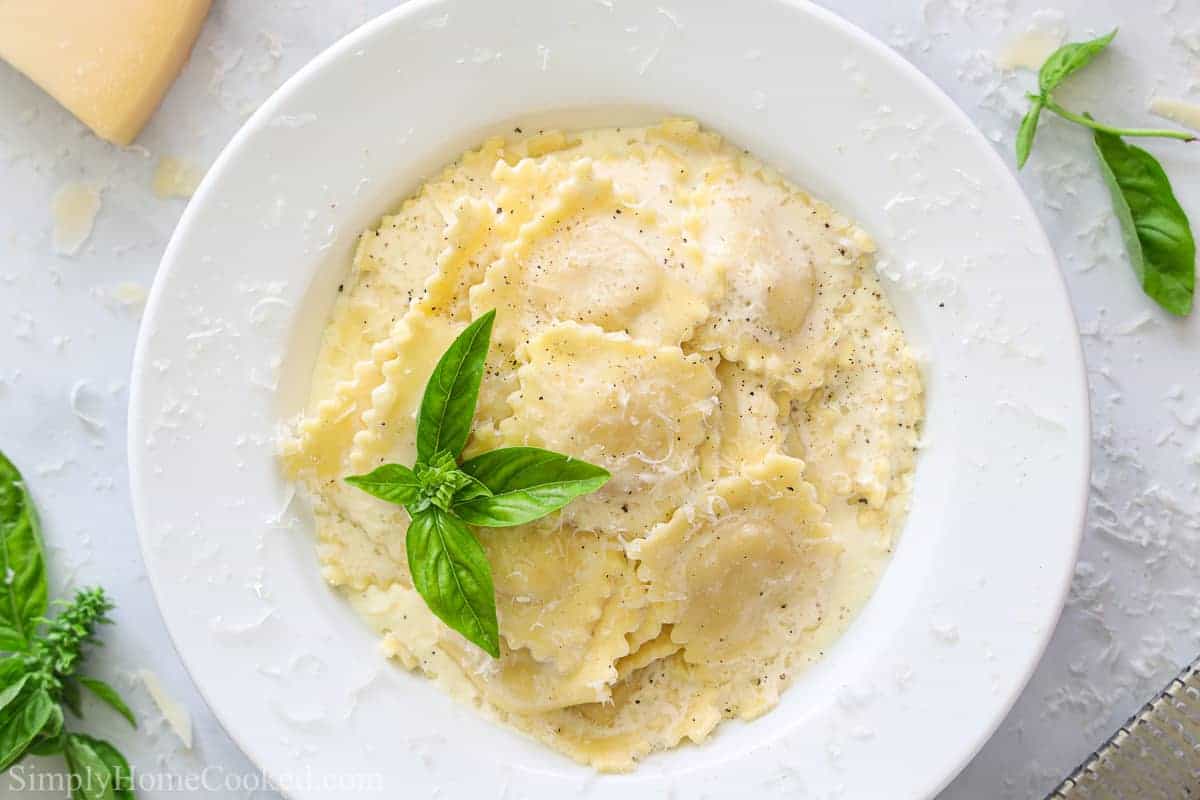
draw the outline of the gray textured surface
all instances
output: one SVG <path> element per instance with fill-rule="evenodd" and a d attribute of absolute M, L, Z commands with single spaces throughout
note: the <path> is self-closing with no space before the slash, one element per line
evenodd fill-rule
<path fill-rule="evenodd" d="M 1200 796 L 1200 673 L 1197 663 L 1189 666 L 1158 695 L 1120 728 L 1109 741 L 1092 756 L 1057 789 L 1050 800 L 1178 800 Z"/>
<path fill-rule="evenodd" d="M 297 68 L 345 32 L 394 4 L 384 1 L 218 0 L 191 61 L 135 149 L 120 150 L 98 141 L 28 82 L 0 64 L 0 445 L 25 469 L 44 514 L 57 584 L 104 583 L 121 604 L 98 672 L 129 691 L 147 723 L 135 734 L 97 707 L 88 722 L 118 742 L 144 771 L 185 778 L 255 783 L 256 774 L 204 707 L 170 645 L 153 603 L 136 546 L 127 491 L 124 439 L 128 373 L 139 312 L 116 299 L 114 289 L 126 281 L 148 287 L 184 201 L 156 199 L 149 185 L 158 156 L 174 154 L 202 166 L 209 164 L 250 111 Z M 1128 271 L 1085 136 L 1050 119 L 1022 178 L 1061 259 L 1084 336 L 1092 389 L 1095 454 L 1090 519 L 1067 611 L 1032 682 L 995 737 L 945 794 L 944 798 L 1036 798 L 1047 792 L 1200 650 L 1200 373 L 1196 365 L 1200 320 L 1173 321 L 1142 297 Z M 1149 122 L 1145 107 L 1153 93 L 1195 99 L 1200 85 L 1200 3 L 1195 0 L 828 0 L 827 5 L 891 44 L 951 94 L 1007 157 L 1030 75 L 998 73 L 991 57 L 1045 9 L 1061 11 L 1073 38 L 1122 26 L 1115 50 L 1063 93 L 1073 104 L 1118 121 Z M 51 244 L 51 199 L 58 187 L 74 180 L 103 185 L 103 204 L 92 236 L 76 257 L 55 256 Z M 196 749 L 184 753 L 129 675 L 143 666 L 154 670 L 195 716 Z M 1162 157 L 1184 205 L 1200 218 L 1199 150 L 1166 142 L 1149 146 Z M 201 786 L 192 791 L 145 791 L 144 798 L 214 794 Z M 260 793 L 218 784 L 215 796 L 241 797 Z M 73 389 L 78 407 L 101 424 L 89 427 L 70 408 Z M 21 798 L 60 795 L 18 790 L 5 795 Z M 685 1 L 661 3 L 686 18 Z"/>

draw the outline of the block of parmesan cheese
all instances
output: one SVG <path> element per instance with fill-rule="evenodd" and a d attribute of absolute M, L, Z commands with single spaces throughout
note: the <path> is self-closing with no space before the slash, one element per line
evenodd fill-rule
<path fill-rule="evenodd" d="M 129 144 L 141 130 L 185 62 L 212 0 L 0 0 L 0 56 L 39 85 L 106 141 Z"/>

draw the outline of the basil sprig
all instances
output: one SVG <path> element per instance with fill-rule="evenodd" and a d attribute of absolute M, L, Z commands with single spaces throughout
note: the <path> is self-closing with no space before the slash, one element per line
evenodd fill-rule
<path fill-rule="evenodd" d="M 1191 133 L 1172 130 L 1119 128 L 1097 122 L 1091 115 L 1071 112 L 1054 101 L 1053 93 L 1066 78 L 1088 64 L 1111 43 L 1116 34 L 1116 29 L 1105 36 L 1085 42 L 1066 44 L 1051 54 L 1038 72 L 1039 93 L 1027 95 L 1032 105 L 1020 124 L 1016 139 L 1017 168 L 1022 168 L 1030 155 L 1041 113 L 1046 110 L 1092 131 L 1094 145 L 1133 269 L 1144 292 L 1170 313 L 1181 316 L 1189 315 L 1193 304 L 1195 277 L 1195 245 L 1188 218 L 1176 198 L 1166 175 L 1158 161 L 1148 152 L 1125 142 L 1122 137 L 1152 137 L 1194 141 L 1197 137 Z"/>
<path fill-rule="evenodd" d="M 110 743 L 66 729 L 64 709 L 80 717 L 80 691 L 85 688 L 136 726 L 136 718 L 116 690 L 102 681 L 77 674 L 100 626 L 109 622 L 108 613 L 114 608 L 101 588 L 81 590 L 52 621 L 44 617 L 48 607 L 45 559 L 36 512 L 18 469 L 0 453 L 0 562 L 7 580 L 0 580 L 0 772 L 7 770 L 28 755 L 64 754 L 78 788 L 72 796 L 85 799 L 132 800 L 134 794 L 129 763 Z"/>
<path fill-rule="evenodd" d="M 468 526 L 507 527 L 531 522 L 558 510 L 577 497 L 598 490 L 610 477 L 607 470 L 562 454 L 533 447 L 509 447 L 489 451 L 460 463 L 461 454 L 470 434 L 495 316 L 494 309 L 470 324 L 445 351 L 428 380 L 419 413 L 416 434 L 417 461 L 411 468 L 398 464 L 384 464 L 367 474 L 346 477 L 347 482 L 374 496 L 405 507 L 411 519 L 406 536 L 407 560 L 415 587 L 435 616 L 495 658 L 500 656 L 499 635 L 492 576 L 485 550 Z"/>

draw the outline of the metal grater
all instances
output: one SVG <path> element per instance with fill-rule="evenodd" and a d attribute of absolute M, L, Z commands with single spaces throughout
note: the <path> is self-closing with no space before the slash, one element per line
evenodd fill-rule
<path fill-rule="evenodd" d="M 1144 706 L 1046 799 L 1053 800 L 1200 800 L 1200 659 L 1188 667 L 1157 696 Z"/>

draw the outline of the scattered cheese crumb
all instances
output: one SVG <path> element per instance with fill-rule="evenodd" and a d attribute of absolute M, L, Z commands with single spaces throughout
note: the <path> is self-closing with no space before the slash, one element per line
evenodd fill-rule
<path fill-rule="evenodd" d="M 159 161 L 152 180 L 152 187 L 155 194 L 161 198 L 188 198 L 193 194 L 203 175 L 203 171 L 186 161 L 170 156 L 163 156 Z"/>
<path fill-rule="evenodd" d="M 1160 97 L 1154 97 L 1149 104 L 1150 112 L 1158 116 L 1196 130 L 1200 130 L 1200 105 L 1176 99 Z"/>
<path fill-rule="evenodd" d="M 85 392 L 89 391 L 88 382 L 84 380 L 78 380 L 73 384 L 68 397 L 69 405 L 72 412 L 85 426 L 94 432 L 103 431 L 105 427 L 104 422 L 99 418 L 85 411 L 82 406 Z"/>
<path fill-rule="evenodd" d="M 166 693 L 157 675 L 146 669 L 137 671 L 137 676 L 173 731 L 188 750 L 192 749 L 192 731 L 190 714 L 184 707 Z"/>
<path fill-rule="evenodd" d="M 32 341 L 35 329 L 35 322 L 33 317 L 28 312 L 20 311 L 14 315 L 16 322 L 13 335 L 16 339 L 24 341 Z"/>
<path fill-rule="evenodd" d="M 145 304 L 148 293 L 144 286 L 136 282 L 126 281 L 118 284 L 113 288 L 111 294 L 113 298 L 123 305 L 130 308 L 140 308 Z"/>
<path fill-rule="evenodd" d="M 944 622 L 935 622 L 930 625 L 931 634 L 940 642 L 949 645 L 957 644 L 960 637 L 958 627 L 952 623 Z"/>
<path fill-rule="evenodd" d="M 1065 15 L 1058 11 L 1043 10 L 1035 13 L 1031 25 L 1022 33 L 1012 40 L 997 53 L 995 61 L 997 66 L 1004 70 L 1025 69 L 1037 71 L 1047 58 L 1065 41 L 1066 33 Z"/>
<path fill-rule="evenodd" d="M 70 183 L 61 187 L 54 197 L 52 206 L 54 223 L 53 244 L 55 252 L 61 255 L 75 255 L 90 236 L 92 232 L 95 218 L 101 206 L 101 196 L 98 187 L 80 183 Z"/>

